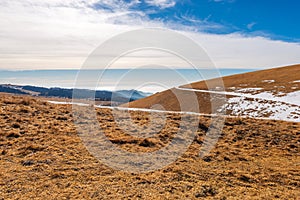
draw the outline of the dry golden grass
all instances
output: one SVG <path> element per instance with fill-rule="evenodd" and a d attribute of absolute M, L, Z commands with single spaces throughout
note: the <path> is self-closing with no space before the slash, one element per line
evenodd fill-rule
<path fill-rule="evenodd" d="M 300 160 L 299 156 L 300 144 L 300 124 L 277 121 L 232 118 L 226 120 L 222 134 L 215 148 L 203 160 L 198 156 L 205 132 L 210 123 L 210 117 L 199 117 L 199 129 L 194 141 L 186 153 L 174 163 L 159 170 L 143 174 L 134 174 L 113 170 L 96 159 L 87 151 L 76 131 L 73 121 L 71 106 L 67 105 L 52 105 L 35 98 L 1 95 L 0 110 L 0 199 L 164 199 L 296 199 L 300 197 Z M 98 119 L 108 138 L 121 148 L 134 152 L 139 151 L 149 152 L 160 148 L 168 143 L 178 129 L 179 115 L 167 114 L 167 123 L 158 134 L 148 139 L 136 138 L 127 134 L 118 127 L 112 117 L 112 113 L 107 109 L 98 109 Z M 143 112 L 131 112 L 131 116 L 137 124 L 147 126 L 149 115 Z"/>
<path fill-rule="evenodd" d="M 300 82 L 293 82 L 300 80 L 300 64 L 296 65 L 281 67 L 269 69 L 240 74 L 222 77 L 226 91 L 231 91 L 233 86 L 237 89 L 242 88 L 262 88 L 266 91 L 272 91 L 276 93 L 282 92 L 287 93 L 299 90 L 300 88 Z M 219 82 L 215 82 L 213 78 L 212 80 L 203 81 L 192 83 L 183 87 L 191 88 L 200 89 L 206 90 L 207 88 L 206 82 L 208 82 L 212 85 Z"/>

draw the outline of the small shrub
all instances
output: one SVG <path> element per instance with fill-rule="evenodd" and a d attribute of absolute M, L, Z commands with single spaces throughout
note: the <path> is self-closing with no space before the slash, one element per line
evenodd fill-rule
<path fill-rule="evenodd" d="M 28 99 L 24 99 L 19 103 L 26 106 L 29 106 L 30 104 L 30 100 Z"/>
<path fill-rule="evenodd" d="M 11 126 L 13 127 L 11 128 L 18 129 L 20 128 L 20 124 L 15 123 Z"/>
<path fill-rule="evenodd" d="M 63 116 L 58 116 L 56 119 L 60 121 L 67 121 L 69 119 L 67 117 Z"/>
<path fill-rule="evenodd" d="M 9 132 L 11 133 L 7 133 L 9 134 L 5 137 L 10 138 L 19 138 L 20 136 L 20 134 L 15 132 Z"/>
<path fill-rule="evenodd" d="M 26 161 L 22 161 L 21 164 L 24 166 L 30 166 L 34 164 L 34 161 L 30 160 L 24 160 Z"/>
<path fill-rule="evenodd" d="M 210 156 L 207 156 L 203 157 L 203 160 L 206 162 L 211 162 L 212 161 L 212 157 Z"/>
<path fill-rule="evenodd" d="M 198 128 L 204 131 L 205 132 L 207 132 L 209 128 L 205 125 L 201 123 L 199 123 Z"/>
<path fill-rule="evenodd" d="M 201 191 L 197 192 L 195 195 L 196 198 L 199 198 L 211 196 L 215 196 L 217 193 L 217 192 L 213 187 L 209 186 L 202 186 L 202 187 Z"/>
<path fill-rule="evenodd" d="M 19 110 L 19 112 L 24 113 L 29 113 L 29 110 L 25 108 L 23 108 Z"/>
<path fill-rule="evenodd" d="M 247 183 L 252 182 L 252 179 L 249 177 L 245 175 L 241 175 L 239 178 L 239 180 L 243 181 L 244 182 L 249 182 Z"/>
<path fill-rule="evenodd" d="M 155 143 L 149 140 L 150 139 L 145 139 L 138 145 L 145 147 L 151 147 L 155 146 Z"/>

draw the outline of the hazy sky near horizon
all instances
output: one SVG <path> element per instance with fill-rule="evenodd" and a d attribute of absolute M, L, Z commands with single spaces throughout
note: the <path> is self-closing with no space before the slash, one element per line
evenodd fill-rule
<path fill-rule="evenodd" d="M 296 0 L 260 1 L 254 0 L 132 0 L 36 0 L 0 0 L 0 70 L 52 69 L 76 69 L 80 68 L 90 53 L 103 42 L 112 37 L 124 32 L 146 27 L 161 27 L 175 30 L 191 38 L 204 48 L 218 68 L 265 68 L 300 63 L 300 14 L 298 10 L 300 2 Z M 121 68 L 128 68 L 138 65 L 151 65 L 151 63 L 174 66 L 180 68 L 191 67 L 175 59 L 171 55 L 152 53 L 146 54 L 141 53 L 124 59 L 114 66 Z M 151 57 L 150 63 L 144 63 L 142 58 Z"/>

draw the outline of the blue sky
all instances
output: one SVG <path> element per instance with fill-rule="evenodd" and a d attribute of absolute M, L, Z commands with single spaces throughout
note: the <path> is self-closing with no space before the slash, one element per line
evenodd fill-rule
<path fill-rule="evenodd" d="M 158 11 L 155 5 L 149 5 L 147 2 L 143 1 L 130 8 L 133 10 L 143 10 L 151 20 L 161 20 L 165 22 L 174 22 L 193 27 L 197 30 L 211 33 L 224 34 L 238 32 L 251 35 L 259 35 L 272 38 L 273 39 L 295 42 L 300 42 L 300 14 L 299 10 L 300 6 L 300 1 L 296 0 L 276 0 L 272 1 L 266 0 L 184 0 L 180 1 L 173 1 L 177 3 L 173 6 L 167 7 Z"/>
<path fill-rule="evenodd" d="M 158 27 L 172 29 L 191 38 L 204 48 L 218 68 L 266 68 L 300 63 L 300 11 L 299 13 L 300 2 L 296 0 L 260 0 L 172 0 L 53 0 L 49 1 L 41 0 L 0 0 L 0 69 L 20 70 L 33 69 L 78 69 L 93 50 L 103 42 L 115 35 L 129 31 L 147 27 Z M 143 61 L 135 62 L 130 58 L 130 62 L 125 60 L 118 68 L 130 68 L 132 64 L 140 65 Z M 164 61 L 174 66 L 172 57 Z"/>

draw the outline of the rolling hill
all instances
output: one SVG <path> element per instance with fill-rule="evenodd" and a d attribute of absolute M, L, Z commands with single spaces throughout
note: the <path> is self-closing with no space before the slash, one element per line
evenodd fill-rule
<path fill-rule="evenodd" d="M 229 76 L 223 77 L 224 89 L 217 85 L 217 79 L 197 82 L 164 91 L 142 99 L 131 102 L 125 105 L 134 108 L 161 109 L 172 111 L 181 111 L 207 113 L 208 114 L 217 111 L 225 110 L 226 115 L 233 116 L 240 116 L 260 118 L 266 118 L 280 120 L 294 121 L 299 122 L 300 118 L 300 65 L 289 66 L 270 69 Z M 195 111 L 193 105 L 187 106 L 181 109 L 178 97 L 188 103 L 191 94 L 196 94 L 199 104 L 199 110 Z M 220 104 L 213 108 L 217 110 L 212 111 L 211 106 L 211 98 L 220 98 Z M 208 88 L 207 83 L 213 87 Z M 222 100 L 225 96 L 227 101 Z"/>

